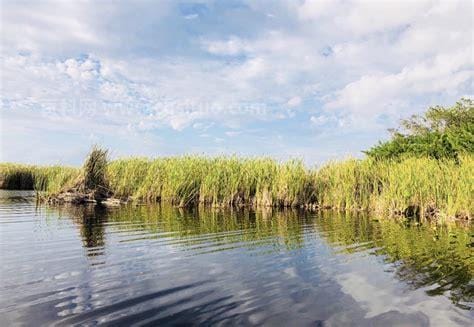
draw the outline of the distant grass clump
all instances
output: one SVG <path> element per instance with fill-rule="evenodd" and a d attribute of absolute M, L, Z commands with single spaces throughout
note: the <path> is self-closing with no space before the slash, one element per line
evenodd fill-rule
<path fill-rule="evenodd" d="M 0 188 L 4 189 L 25 190 L 31 190 L 42 191 L 50 193 L 54 193 L 58 192 L 69 184 L 79 176 L 80 170 L 72 167 L 58 166 L 41 166 L 25 165 L 9 163 L 0 163 Z"/>
<path fill-rule="evenodd" d="M 0 166 L 0 185 L 2 189 L 15 190 L 32 190 L 34 187 L 34 173 L 35 167 L 17 164 L 7 163 L 2 163 Z"/>

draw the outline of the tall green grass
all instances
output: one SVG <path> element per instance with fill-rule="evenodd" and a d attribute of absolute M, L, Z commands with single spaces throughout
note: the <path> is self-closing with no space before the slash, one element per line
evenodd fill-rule
<path fill-rule="evenodd" d="M 383 214 L 406 213 L 408 208 L 415 208 L 421 218 L 428 215 L 443 220 L 459 217 L 470 218 L 474 212 L 474 176 L 474 157 L 470 155 L 460 156 L 459 161 L 422 158 L 408 158 L 394 161 L 366 159 L 362 160 L 352 159 L 328 163 L 318 168 L 307 168 L 301 161 L 295 160 L 279 162 L 269 158 L 255 158 L 186 156 L 154 159 L 140 158 L 119 159 L 106 164 L 106 182 L 113 196 L 147 202 L 168 202 L 178 206 L 203 205 L 217 207 L 246 205 L 272 207 L 334 208 L 341 210 L 374 210 Z M 61 167 L 43 167 L 0 164 L 0 173 L 4 188 L 26 188 L 50 192 L 56 192 L 79 177 L 80 169 Z"/>
<path fill-rule="evenodd" d="M 290 161 L 282 164 L 268 158 L 254 159 L 244 159 L 236 157 L 222 157 L 210 158 L 194 156 L 182 156 L 184 157 L 165 158 L 152 160 L 146 159 L 122 159 L 111 162 L 108 168 L 108 177 L 113 193 L 119 196 L 131 196 L 138 200 L 151 201 L 167 201 L 179 206 L 183 206 L 200 203 L 216 207 L 238 205 L 275 206 L 295 206 L 308 205 L 315 202 L 313 188 L 311 179 L 313 175 L 300 161 Z"/>
<path fill-rule="evenodd" d="M 316 199 L 320 205 L 335 207 L 342 209 L 370 209 L 387 214 L 404 212 L 408 207 L 419 207 L 420 216 L 433 215 L 437 218 L 443 220 L 457 216 L 467 218 L 471 217 L 474 212 L 474 157 L 470 155 L 460 156 L 459 162 L 452 160 L 440 160 L 425 158 L 408 158 L 398 161 L 381 161 L 368 159 L 362 160 L 351 160 L 329 163 L 317 171 L 315 184 L 317 189 Z"/>
<path fill-rule="evenodd" d="M 108 151 L 100 148 L 95 145 L 85 160 L 85 162 L 82 171 L 83 172 L 82 179 L 79 183 L 80 188 L 85 190 L 89 190 L 106 189 L 107 185 L 106 175 L 108 160 Z"/>
<path fill-rule="evenodd" d="M 41 166 L 25 165 L 9 163 L 0 163 L 0 188 L 5 189 L 28 190 L 44 191 L 50 193 L 57 193 L 66 187 L 68 187 L 73 181 L 77 179 L 80 173 L 80 169 L 62 166 Z"/>

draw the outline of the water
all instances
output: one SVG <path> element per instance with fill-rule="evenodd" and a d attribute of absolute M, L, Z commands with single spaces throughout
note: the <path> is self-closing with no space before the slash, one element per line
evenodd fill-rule
<path fill-rule="evenodd" d="M 418 326 L 440 326 L 473 325 L 474 272 L 472 228 L 464 227 L 437 230 L 428 227 L 406 226 L 391 221 L 377 220 L 373 217 L 327 213 L 322 215 L 293 211 L 277 212 L 273 211 L 241 212 L 222 210 L 181 211 L 167 206 L 132 206 L 110 209 L 95 207 L 60 207 L 36 206 L 33 194 L 25 192 L 0 191 L 0 246 L 1 252 L 0 325 L 133 325 L 203 325 L 340 326 L 388 326 L 393 325 Z"/>

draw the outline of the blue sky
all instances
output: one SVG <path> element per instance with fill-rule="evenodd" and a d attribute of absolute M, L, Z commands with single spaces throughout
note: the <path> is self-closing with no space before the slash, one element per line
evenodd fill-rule
<path fill-rule="evenodd" d="M 361 151 L 388 137 L 387 128 L 396 126 L 399 119 L 422 111 L 430 105 L 450 105 L 461 97 L 472 97 L 474 76 L 473 53 L 473 10 L 471 1 L 337 1 L 202 1 L 2 1 L 1 96 L 1 161 L 8 161 L 50 164 L 80 164 L 93 143 L 109 147 L 113 157 L 135 155 L 155 157 L 188 153 L 210 154 L 268 155 L 280 159 L 299 157 L 311 164 L 349 156 L 361 156 Z"/>

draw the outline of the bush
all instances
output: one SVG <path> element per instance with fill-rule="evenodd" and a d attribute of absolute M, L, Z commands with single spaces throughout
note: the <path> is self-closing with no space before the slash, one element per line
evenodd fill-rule
<path fill-rule="evenodd" d="M 423 115 L 415 115 L 408 119 L 401 121 L 401 128 L 392 131 L 392 137 L 389 141 L 381 142 L 376 146 L 365 152 L 370 157 L 378 159 L 392 159 L 404 156 L 429 157 L 437 159 L 445 158 L 458 159 L 462 153 L 474 154 L 474 101 L 467 99 L 462 99 L 452 107 L 447 108 L 439 106 L 429 108 L 427 112 Z"/>

